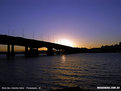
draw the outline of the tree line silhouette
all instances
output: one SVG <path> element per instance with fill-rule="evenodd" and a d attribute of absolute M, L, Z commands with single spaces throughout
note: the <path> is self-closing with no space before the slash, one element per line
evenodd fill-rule
<path fill-rule="evenodd" d="M 90 48 L 92 49 L 82 48 L 80 49 L 81 53 L 104 53 L 108 52 L 106 53 L 111 52 L 121 52 L 121 42 L 118 44 L 108 46 L 110 45 L 101 46 L 100 48 Z"/>

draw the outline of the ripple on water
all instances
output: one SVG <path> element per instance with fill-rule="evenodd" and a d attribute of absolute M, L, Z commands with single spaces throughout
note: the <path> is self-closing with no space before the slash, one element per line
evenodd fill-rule
<path fill-rule="evenodd" d="M 95 54 L 97 53 L 88 53 L 86 54 L 79 54 L 65 55 L 64 57 L 60 56 L 55 56 L 47 57 L 49 56 L 43 57 L 35 57 L 31 58 L 17 57 L 13 58 L 15 59 L 8 60 L 4 58 L 3 57 L 1 61 L 0 59 L 0 86 L 42 86 L 42 88 L 47 89 L 52 88 L 56 88 L 54 89 L 60 88 L 76 86 L 80 86 L 82 88 L 96 89 L 96 86 L 101 86 L 112 85 L 116 86 L 120 85 L 121 87 L 121 79 L 120 81 L 121 73 L 121 61 L 120 63 L 121 57 L 121 53 L 117 53 L 113 54 L 114 53 L 109 53 L 105 54 L 101 53 Z"/>

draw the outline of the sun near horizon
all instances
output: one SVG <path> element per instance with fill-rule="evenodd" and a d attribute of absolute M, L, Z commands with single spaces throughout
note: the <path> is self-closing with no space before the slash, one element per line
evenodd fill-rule
<path fill-rule="evenodd" d="M 69 47 L 74 47 L 74 43 L 71 41 L 67 39 L 60 39 L 54 42 L 62 45 L 71 46 Z"/>

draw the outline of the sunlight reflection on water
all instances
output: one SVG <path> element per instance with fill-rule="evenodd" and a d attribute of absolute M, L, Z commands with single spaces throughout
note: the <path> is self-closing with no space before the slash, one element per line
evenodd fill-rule
<path fill-rule="evenodd" d="M 62 62 L 63 64 L 66 60 L 66 56 L 64 55 L 61 56 L 62 60 Z"/>
<path fill-rule="evenodd" d="M 13 58 L 15 59 L 8 60 L 4 58 L 3 57 L 0 61 L 0 86 L 41 86 L 41 87 L 46 89 L 48 88 L 52 88 L 54 89 L 67 87 L 80 86 L 80 87 L 86 89 L 84 88 L 94 89 L 97 87 L 95 86 L 105 85 L 109 85 L 120 86 L 121 84 L 121 79 L 120 81 L 121 73 L 121 61 L 120 63 L 121 57 L 121 53 L 109 53 L 105 54 L 101 53 L 94 53 L 90 54 L 76 54 L 68 55 L 56 56 L 36 57 L 31 58 L 17 57 Z"/>

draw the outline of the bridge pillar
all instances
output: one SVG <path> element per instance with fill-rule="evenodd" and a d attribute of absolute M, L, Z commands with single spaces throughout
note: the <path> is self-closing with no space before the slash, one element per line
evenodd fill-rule
<path fill-rule="evenodd" d="M 32 49 L 34 48 L 30 47 L 30 51 L 32 51 Z"/>
<path fill-rule="evenodd" d="M 14 47 L 14 45 L 12 45 L 11 48 L 11 56 L 15 56 Z"/>
<path fill-rule="evenodd" d="M 56 55 L 61 55 L 62 54 L 61 49 L 57 49 L 56 51 Z"/>
<path fill-rule="evenodd" d="M 15 56 L 14 47 L 14 45 L 12 45 L 8 44 L 7 47 L 7 55 L 8 57 L 13 56 Z"/>
<path fill-rule="evenodd" d="M 7 47 L 7 56 L 10 56 L 10 44 L 8 44 Z"/>
<path fill-rule="evenodd" d="M 25 46 L 25 56 L 28 56 L 28 46 Z"/>
<path fill-rule="evenodd" d="M 30 57 L 35 56 L 39 56 L 39 53 L 38 48 L 32 48 L 31 46 L 29 51 L 27 45 L 25 48 L 25 56 Z"/>
<path fill-rule="evenodd" d="M 54 55 L 54 50 L 53 52 L 52 47 L 48 47 L 47 49 L 48 49 L 46 54 L 49 56 L 50 56 Z"/>

